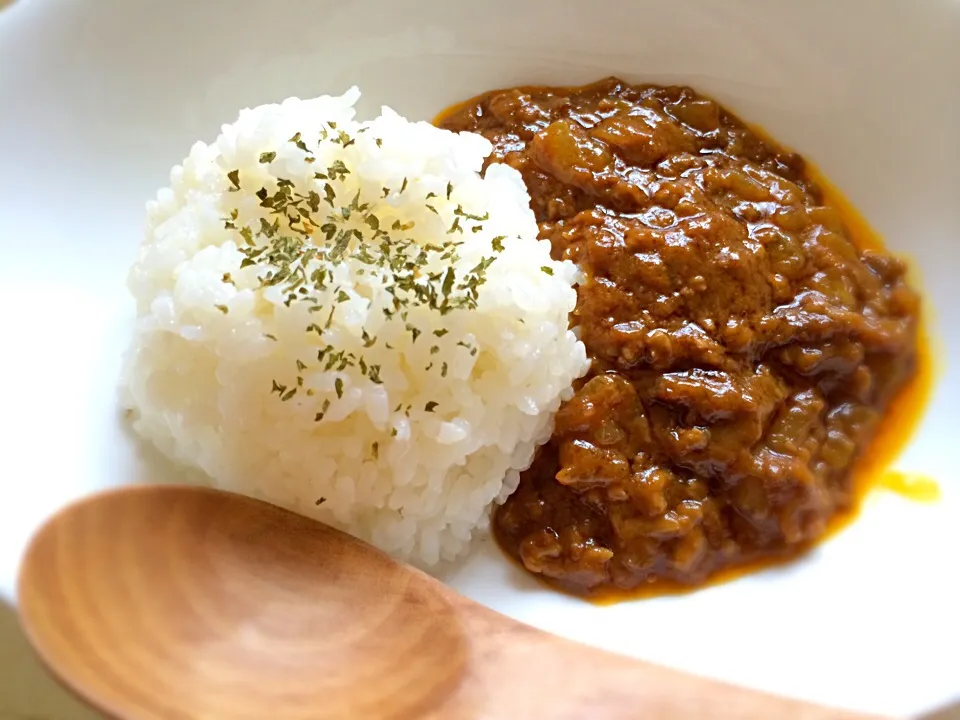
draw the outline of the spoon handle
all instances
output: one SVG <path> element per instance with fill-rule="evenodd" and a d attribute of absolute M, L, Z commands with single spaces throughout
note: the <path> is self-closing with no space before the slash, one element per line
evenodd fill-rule
<path fill-rule="evenodd" d="M 465 635 L 472 640 L 472 659 L 454 706 L 457 710 L 475 710 L 478 717 L 581 718 L 596 720 L 645 717 L 678 719 L 733 718 L 740 720 L 865 720 L 874 716 L 824 707 L 741 688 L 613 654 L 547 634 L 508 619 L 451 593 L 452 600 L 459 601 Z"/>

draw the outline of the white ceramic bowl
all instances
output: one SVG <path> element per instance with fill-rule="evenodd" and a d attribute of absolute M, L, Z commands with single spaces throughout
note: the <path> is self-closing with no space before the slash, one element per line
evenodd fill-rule
<path fill-rule="evenodd" d="M 960 692 L 960 584 L 955 557 L 960 500 L 953 440 L 960 403 L 960 327 L 950 313 L 960 302 L 960 132 L 960 5 L 954 0 L 727 0 L 490 0 L 469 3 L 450 0 L 271 0 L 10 0 L 0 3 L 0 425 L 0 478 L 0 592 L 11 602 L 18 559 L 29 534 L 46 515 L 71 498 L 106 485 L 163 477 L 171 468 L 128 436 L 116 406 L 116 381 L 132 308 L 123 283 L 140 238 L 144 205 L 197 138 L 208 140 L 245 105 L 344 91 L 353 82 L 364 90 L 363 113 L 386 103 L 410 117 L 426 119 L 448 104 L 484 90 L 523 83 L 576 84 L 615 74 L 631 80 L 689 84 L 713 96 L 821 166 L 886 237 L 891 248 L 911 256 L 932 311 L 941 369 L 935 399 L 901 466 L 937 478 L 945 497 L 932 507 L 876 493 L 858 523 L 799 563 L 693 594 L 600 608 L 552 593 L 530 581 L 487 544 L 447 579 L 466 594 L 534 625 L 618 651 L 766 689 L 850 707 L 892 713 L 918 711 Z"/>

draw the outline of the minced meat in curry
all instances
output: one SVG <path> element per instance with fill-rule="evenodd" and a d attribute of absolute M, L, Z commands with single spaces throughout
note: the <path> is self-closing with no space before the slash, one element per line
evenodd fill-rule
<path fill-rule="evenodd" d="M 771 555 L 787 554 L 822 535 L 829 519 L 853 503 L 851 467 L 870 438 L 887 403 L 914 370 L 919 298 L 905 283 L 903 263 L 881 251 L 858 248 L 849 238 L 838 212 L 827 205 L 800 158 L 766 141 L 718 104 L 683 87 L 633 86 L 612 78 L 582 89 L 520 88 L 488 93 L 454 110 L 440 122 L 442 128 L 480 132 L 495 144 L 490 161 L 514 166 L 524 177 L 542 235 L 552 243 L 554 258 L 576 261 L 584 273 L 572 319 L 592 359 L 592 368 L 557 414 L 555 433 L 493 520 L 498 539 L 526 568 L 576 592 L 635 587 L 657 580 L 696 584 L 723 567 Z"/>

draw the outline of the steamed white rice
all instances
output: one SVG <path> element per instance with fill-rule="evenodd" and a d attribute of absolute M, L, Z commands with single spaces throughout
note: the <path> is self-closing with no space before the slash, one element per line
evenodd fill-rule
<path fill-rule="evenodd" d="M 259 497 L 345 529 L 394 555 L 427 566 L 462 553 L 477 530 L 485 528 L 490 507 L 515 489 L 518 477 L 552 429 L 552 416 L 586 366 L 585 349 L 568 327 L 567 318 L 575 303 L 576 267 L 551 260 L 548 243 L 540 240 L 523 181 L 515 170 L 498 164 L 479 172 L 492 146 L 480 135 L 451 133 L 424 123 L 410 123 L 385 107 L 378 119 L 360 124 L 354 120 L 355 87 L 343 96 L 288 101 L 246 110 L 210 145 L 198 142 L 148 208 L 146 235 L 128 281 L 138 315 L 124 383 L 136 430 L 172 458 L 205 471 L 212 485 Z M 442 296 L 450 267 L 460 308 L 441 312 L 423 297 L 403 292 L 403 318 L 388 289 L 396 278 L 358 251 L 376 225 L 384 232 L 370 248 L 386 241 L 392 254 L 402 245 L 418 267 L 405 273 Z M 292 269 L 308 281 L 263 285 L 281 269 L 273 239 L 286 235 L 297 238 Z M 290 225 L 290 210 L 274 215 L 267 206 L 285 184 L 314 222 Z M 308 250 L 335 245 L 317 226 L 359 230 L 341 259 Z M 488 265 L 476 287 L 475 308 L 469 301 L 470 274 L 485 258 Z"/>

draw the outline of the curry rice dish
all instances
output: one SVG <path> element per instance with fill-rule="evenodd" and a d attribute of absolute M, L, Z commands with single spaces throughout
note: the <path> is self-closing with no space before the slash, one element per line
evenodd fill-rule
<path fill-rule="evenodd" d="M 211 144 L 197 142 L 147 208 L 146 232 L 128 280 L 138 313 L 125 370 L 125 399 L 134 428 L 171 458 L 202 471 L 203 482 L 265 499 L 345 530 L 400 558 L 428 568 L 463 555 L 491 520 L 500 544 L 531 572 L 576 593 L 593 594 L 675 584 L 691 588 L 723 569 L 793 555 L 817 539 L 857 501 L 853 467 L 916 365 L 920 299 L 904 282 L 905 265 L 880 250 L 857 245 L 839 199 L 831 203 L 800 158 L 765 139 L 712 101 L 685 88 L 640 87 L 609 79 L 583 89 L 519 88 L 488 93 L 447 112 L 437 124 L 410 122 L 387 108 L 369 122 L 354 117 L 359 91 L 245 109 Z"/>

